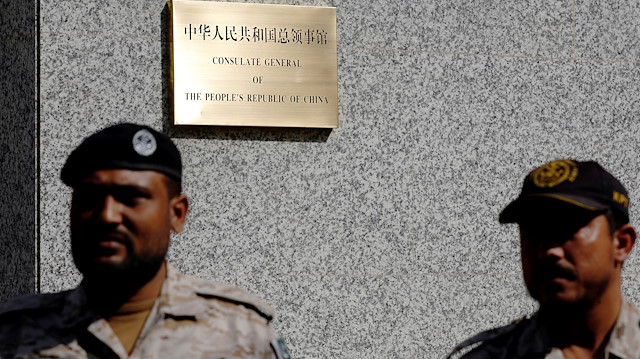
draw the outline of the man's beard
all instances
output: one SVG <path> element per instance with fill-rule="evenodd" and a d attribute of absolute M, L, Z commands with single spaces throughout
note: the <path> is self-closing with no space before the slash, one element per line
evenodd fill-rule
<path fill-rule="evenodd" d="M 119 263 L 103 263 L 95 262 L 96 257 L 95 253 L 91 253 L 92 249 L 91 245 L 95 245 L 95 243 L 84 244 L 91 241 L 84 238 L 76 238 L 72 231 L 71 239 L 73 260 L 77 268 L 83 275 L 83 282 L 88 285 L 95 286 L 102 286 L 105 290 L 134 291 L 150 281 L 157 273 L 165 259 L 166 251 L 158 250 L 140 254 L 135 253 L 133 245 L 133 241 L 127 234 L 120 234 L 123 238 L 121 243 L 125 246 L 127 254 L 124 260 Z"/>

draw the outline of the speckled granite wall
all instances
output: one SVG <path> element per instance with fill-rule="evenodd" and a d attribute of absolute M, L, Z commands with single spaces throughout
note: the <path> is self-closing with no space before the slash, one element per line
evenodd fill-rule
<path fill-rule="evenodd" d="M 0 300 L 36 291 L 37 260 L 36 249 L 36 166 L 37 154 L 36 150 L 37 106 L 37 59 L 36 6 L 34 1 L 2 2 L 0 13 L 0 107 L 0 204 L 0 272 Z"/>
<path fill-rule="evenodd" d="M 536 309 L 521 281 L 516 229 L 496 223 L 499 211 L 517 194 L 524 174 L 539 164 L 557 158 L 597 159 L 620 178 L 631 192 L 633 222 L 639 224 L 640 181 L 638 174 L 640 151 L 640 69 L 638 65 L 640 8 L 636 1 L 598 1 L 570 0 L 513 2 L 493 1 L 297 1 L 288 3 L 338 7 L 339 106 L 340 128 L 332 131 L 284 129 L 174 128 L 168 118 L 164 1 L 41 1 L 40 211 L 40 255 L 43 292 L 69 288 L 80 280 L 69 256 L 68 228 L 69 192 L 57 178 L 67 153 L 87 134 L 106 125 L 126 120 L 146 123 L 171 134 L 184 154 L 186 191 L 193 204 L 185 232 L 174 239 L 170 260 L 183 272 L 239 285 L 267 299 L 279 312 L 275 325 L 288 342 L 294 358 L 442 358 L 457 342 L 482 329 L 502 324 Z M 640 303 L 638 254 L 634 254 L 625 268 L 625 293 L 636 303 Z"/>

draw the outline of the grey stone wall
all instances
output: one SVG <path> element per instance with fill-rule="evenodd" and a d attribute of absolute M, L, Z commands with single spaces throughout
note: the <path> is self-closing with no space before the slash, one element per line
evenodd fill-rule
<path fill-rule="evenodd" d="M 10 152 L 16 175 L 3 174 L 3 183 L 14 183 L 28 194 L 19 210 L 33 208 L 32 193 L 39 193 L 40 230 L 38 236 L 41 290 L 47 292 L 73 287 L 80 279 L 71 262 L 68 237 L 69 190 L 57 178 L 67 154 L 88 134 L 111 123 L 136 120 L 170 133 L 184 154 L 186 191 L 193 204 L 185 231 L 173 239 L 170 260 L 185 273 L 236 284 L 263 297 L 279 311 L 275 324 L 296 358 L 442 358 L 457 342 L 482 329 L 500 325 L 536 309 L 522 285 L 516 228 L 497 224 L 497 214 L 518 193 L 523 175 L 541 163 L 561 157 L 598 160 L 625 183 L 631 194 L 632 222 L 638 223 L 640 136 L 639 5 L 634 1 L 555 0 L 551 1 L 281 1 L 287 4 L 337 6 L 338 19 L 339 107 L 340 128 L 333 130 L 230 128 L 176 128 L 168 122 L 166 11 L 164 0 L 118 1 L 40 0 L 40 76 L 34 80 L 34 67 L 13 78 L 31 78 L 31 87 L 39 80 L 40 116 L 35 118 L 33 108 L 13 111 L 2 132 L 4 149 L 16 140 L 31 150 Z M 4 214 L 21 218 L 11 209 L 3 209 L 3 245 L 25 257 L 21 269 L 5 260 L 2 272 L 33 280 L 34 218 L 26 215 L 21 226 Z M 640 303 L 639 264 L 635 253 L 625 267 L 624 290 L 634 303 Z M 16 54 L 2 51 L 3 65 L 10 63 Z M 1 46 L 13 46 L 7 36 L 3 32 Z M 33 45 L 33 35 L 25 37 L 24 48 Z M 3 196 L 16 196 L 4 185 Z M 39 176 L 38 188 L 28 187 Z M 38 127 L 39 138 L 28 137 Z"/>

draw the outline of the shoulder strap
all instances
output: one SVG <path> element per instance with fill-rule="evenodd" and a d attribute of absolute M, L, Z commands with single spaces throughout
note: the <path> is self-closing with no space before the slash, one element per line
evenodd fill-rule
<path fill-rule="evenodd" d="M 475 344 L 484 342 L 492 340 L 510 332 L 515 329 L 522 320 L 522 318 L 510 324 L 502 327 L 495 328 L 488 330 L 482 332 L 458 344 L 453 350 L 447 357 L 447 359 L 451 359 L 453 355 L 465 348 Z"/>

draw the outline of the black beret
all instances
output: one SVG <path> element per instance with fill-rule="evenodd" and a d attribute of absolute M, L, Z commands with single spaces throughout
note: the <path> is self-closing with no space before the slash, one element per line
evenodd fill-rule
<path fill-rule="evenodd" d="M 107 169 L 150 170 L 162 173 L 179 182 L 181 181 L 182 167 L 180 152 L 170 138 L 147 126 L 128 123 L 120 123 L 106 128 L 88 137 L 71 153 L 61 171 L 61 178 L 64 183 L 72 187 L 80 180 L 96 170 Z"/>

